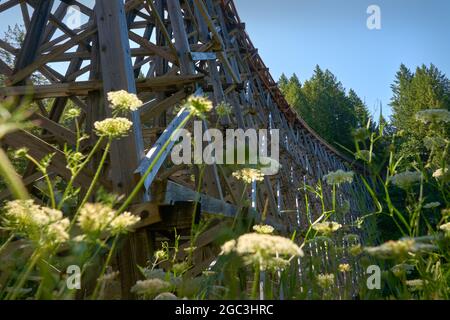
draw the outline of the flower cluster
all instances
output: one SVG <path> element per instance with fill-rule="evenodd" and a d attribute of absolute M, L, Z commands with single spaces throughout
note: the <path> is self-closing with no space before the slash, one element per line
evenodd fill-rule
<path fill-rule="evenodd" d="M 441 206 L 441 203 L 437 202 L 432 202 L 430 203 L 429 203 L 423 206 L 424 209 L 432 209 L 437 208 Z"/>
<path fill-rule="evenodd" d="M 324 289 L 326 289 L 332 287 L 334 284 L 335 278 L 334 274 L 319 274 L 317 277 L 317 282 L 320 287 Z"/>
<path fill-rule="evenodd" d="M 62 211 L 36 205 L 33 200 L 17 200 L 8 202 L 5 206 L 5 212 L 3 216 L 3 221 L 4 227 L 14 233 L 25 237 L 43 246 L 55 246 L 68 240 L 69 236 L 67 231 L 70 224 L 69 220 L 63 217 Z"/>
<path fill-rule="evenodd" d="M 209 112 L 213 109 L 213 105 L 211 101 L 205 97 L 199 96 L 191 96 L 188 100 L 187 102 L 187 106 L 193 114 L 197 116 L 202 117 L 204 116 L 204 114 Z"/>
<path fill-rule="evenodd" d="M 255 225 L 254 227 L 253 225 L 253 230 L 258 233 L 261 234 L 272 234 L 274 232 L 274 228 L 272 226 L 266 225 Z"/>
<path fill-rule="evenodd" d="M 340 185 L 344 183 L 352 183 L 353 181 L 354 176 L 354 172 L 346 172 L 342 170 L 337 170 L 336 172 L 332 172 L 324 176 L 323 179 L 330 185 Z"/>
<path fill-rule="evenodd" d="M 224 102 L 223 102 L 216 106 L 216 111 L 219 116 L 220 117 L 224 117 L 228 116 L 232 114 L 233 110 L 232 106 Z"/>
<path fill-rule="evenodd" d="M 415 172 L 407 171 L 395 175 L 391 177 L 390 177 L 389 181 L 393 184 L 400 188 L 404 189 L 408 189 L 410 187 L 414 184 L 420 181 L 422 177 L 422 173 L 417 171 Z"/>
<path fill-rule="evenodd" d="M 413 253 L 427 252 L 435 250 L 437 246 L 417 242 L 413 239 L 406 238 L 401 240 L 395 241 L 389 241 L 379 246 L 375 247 L 371 247 L 365 248 L 366 252 L 371 255 L 382 259 L 397 258 L 405 258 L 408 254 Z"/>
<path fill-rule="evenodd" d="M 346 264 L 340 264 L 338 267 L 339 271 L 343 273 L 346 273 L 351 271 L 351 266 L 349 264 L 345 263 Z"/>
<path fill-rule="evenodd" d="M 293 257 L 303 256 L 303 251 L 291 240 L 283 237 L 265 234 L 251 233 L 242 236 L 237 239 L 225 243 L 222 247 L 222 254 L 229 254 L 233 252 L 241 256 L 246 264 L 250 264 L 259 265 L 262 270 L 277 268 L 285 268 Z"/>
<path fill-rule="evenodd" d="M 79 117 L 81 113 L 80 109 L 72 108 L 66 111 L 68 112 L 65 113 L 65 117 L 68 119 L 74 119 Z"/>
<path fill-rule="evenodd" d="M 144 103 L 134 94 L 129 93 L 123 90 L 119 90 L 121 91 L 109 92 L 107 96 L 113 110 L 123 112 L 133 111 L 137 111 Z"/>
<path fill-rule="evenodd" d="M 232 176 L 239 180 L 243 181 L 248 184 L 250 184 L 254 181 L 258 181 L 259 182 L 264 180 L 264 176 L 261 170 L 249 168 L 245 168 L 240 170 L 233 173 Z"/>
<path fill-rule="evenodd" d="M 423 290 L 424 286 L 426 283 L 427 282 L 421 279 L 415 279 L 413 280 L 407 280 L 405 283 L 409 290 L 413 292 Z"/>
<path fill-rule="evenodd" d="M 443 122 L 447 123 L 450 122 L 450 111 L 443 109 L 431 109 L 427 110 L 421 111 L 416 114 L 416 119 L 426 124 L 429 123 L 439 123 Z"/>
<path fill-rule="evenodd" d="M 445 181 L 449 181 L 450 179 L 450 170 L 447 168 L 443 168 L 445 169 L 440 168 L 433 173 L 433 177 L 436 179 Z"/>
<path fill-rule="evenodd" d="M 317 223 L 312 226 L 313 229 L 318 232 L 326 234 L 330 234 L 335 232 L 342 228 L 342 225 L 338 223 L 334 222 L 325 222 L 321 223 Z"/>
<path fill-rule="evenodd" d="M 160 279 L 155 278 L 153 279 L 143 280 L 137 281 L 137 283 L 132 287 L 131 292 L 137 294 L 137 295 L 148 299 L 152 299 L 161 293 L 169 291 L 171 287 L 170 283 Z"/>
<path fill-rule="evenodd" d="M 133 225 L 140 221 L 140 217 L 134 216 L 128 212 L 118 215 L 114 209 L 100 203 L 92 204 L 87 202 L 81 209 L 78 218 L 78 224 L 84 233 L 95 236 L 107 231 L 113 235 L 117 235 L 127 233 Z"/>
<path fill-rule="evenodd" d="M 444 224 L 440 226 L 440 230 L 444 231 L 445 233 L 450 235 L 450 223 L 445 223 L 447 224 Z"/>
<path fill-rule="evenodd" d="M 119 118 L 109 118 L 102 121 L 98 121 L 94 123 L 94 127 L 98 136 L 102 136 L 111 138 L 111 139 L 123 137 L 127 135 L 133 124 L 132 122 L 125 118 Z"/>

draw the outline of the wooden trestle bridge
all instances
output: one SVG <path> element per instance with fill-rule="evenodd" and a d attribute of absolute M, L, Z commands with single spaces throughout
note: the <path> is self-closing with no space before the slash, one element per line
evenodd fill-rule
<path fill-rule="evenodd" d="M 83 149 L 88 150 L 96 141 L 92 130 L 94 122 L 110 116 L 106 93 L 123 89 L 137 94 L 146 104 L 129 118 L 134 122 L 134 133 L 114 143 L 101 184 L 108 189 L 120 194 L 127 194 L 135 185 L 141 171 L 145 169 L 152 155 L 170 135 L 179 119 L 173 109 L 198 89 L 209 95 L 215 104 L 226 102 L 233 107 L 233 114 L 219 124 L 219 128 L 278 128 L 281 136 L 280 157 L 281 173 L 267 178 L 252 190 L 256 212 L 267 212 L 266 222 L 286 234 L 305 226 L 308 220 L 303 187 L 305 182 L 313 185 L 326 173 L 340 169 L 353 170 L 348 159 L 314 133 L 287 103 L 249 37 L 232 0 L 94 0 L 90 1 L 52 0 L 9 0 L 0 2 L 0 19 L 12 16 L 27 29 L 22 48 L 16 48 L 0 39 L 0 48 L 15 57 L 14 65 L 0 60 L 0 72 L 6 80 L 0 91 L 2 98 L 31 97 L 37 107 L 32 117 L 41 125 L 42 131 L 20 131 L 6 136 L 1 143 L 11 148 L 27 147 L 32 157 L 41 158 L 50 153 L 55 153 L 49 169 L 52 175 L 67 179 L 69 174 L 62 149 L 65 144 L 74 146 L 76 139 L 74 128 L 65 126 L 62 120 L 66 106 L 76 106 L 82 110 L 82 127 L 92 138 L 83 142 Z M 216 165 L 207 168 L 200 196 L 195 192 L 199 171 L 194 166 L 173 166 L 168 156 L 161 160 L 147 182 L 151 185 L 132 210 L 143 217 L 138 229 L 126 242 L 118 259 L 123 288 L 129 288 L 138 276 L 137 264 L 144 265 L 158 242 L 171 236 L 174 227 L 190 229 L 193 200 L 200 199 L 197 208 L 200 214 L 232 217 L 237 210 L 241 185 Z M 220 227 L 220 222 L 199 238 L 194 273 L 206 268 L 215 256 L 214 250 L 208 247 Z M 352 195 L 363 194 L 368 203 L 362 184 L 357 182 L 340 190 L 339 201 L 349 201 L 351 209 L 347 222 L 354 222 L 363 210 Z M 30 164 L 22 178 L 32 194 L 34 185 L 43 176 Z M 92 168 L 84 171 L 77 181 L 77 186 L 85 189 L 93 178 Z M 75 13 L 82 21 L 75 29 L 68 22 Z M 311 208 L 321 210 L 318 200 L 311 196 L 309 200 Z M 35 73 L 45 77 L 45 82 L 32 83 Z M 330 190 L 326 190 L 326 202 L 330 201 Z M 213 111 L 210 118 L 216 122 L 217 117 Z"/>

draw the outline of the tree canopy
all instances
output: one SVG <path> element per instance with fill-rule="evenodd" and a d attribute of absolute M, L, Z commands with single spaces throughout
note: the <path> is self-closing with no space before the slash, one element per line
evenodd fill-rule
<path fill-rule="evenodd" d="M 313 76 L 302 85 L 295 72 L 289 80 L 283 73 L 279 81 L 279 86 L 286 98 L 288 102 L 300 115 L 319 135 L 330 143 L 339 148 L 343 146 L 346 148 L 353 149 L 354 141 L 353 143 L 352 131 L 357 128 L 366 126 L 371 117 L 366 105 L 354 90 L 349 90 L 348 95 L 342 84 L 330 70 L 323 70 L 318 66 L 316 66 Z"/>

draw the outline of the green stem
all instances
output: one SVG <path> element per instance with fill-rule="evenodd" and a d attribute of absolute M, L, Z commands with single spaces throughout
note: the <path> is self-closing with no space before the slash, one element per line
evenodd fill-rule
<path fill-rule="evenodd" d="M 67 197 L 69 193 L 72 188 L 73 184 L 78 176 L 82 171 L 85 167 L 91 160 L 99 148 L 104 138 L 105 137 L 100 137 L 94 147 L 89 154 L 85 161 L 83 162 L 75 173 L 71 178 L 64 192 L 61 200 L 59 204 L 58 205 L 58 209 L 61 209 L 66 200 Z"/>
<path fill-rule="evenodd" d="M 160 159 L 165 151 L 168 147 L 171 142 L 173 134 L 165 143 L 162 147 L 153 161 L 150 165 L 145 173 L 141 178 L 136 186 L 122 205 L 118 210 L 118 215 L 124 212 L 138 195 L 144 185 L 146 179 L 153 170 L 153 169 L 156 164 Z M 184 127 L 188 121 L 192 118 L 193 114 L 192 111 L 186 118 L 186 119 L 182 121 L 175 131 L 180 128 Z"/>
<path fill-rule="evenodd" d="M 69 232 L 75 223 L 80 211 L 85 204 L 89 199 L 100 177 L 101 172 L 109 152 L 109 150 L 111 146 L 112 141 L 110 139 L 107 144 L 103 153 L 103 155 L 100 162 L 93 179 L 89 187 L 89 188 L 80 204 L 79 205 L 75 215 L 74 216 L 72 220 L 69 229 Z"/>
<path fill-rule="evenodd" d="M 17 174 L 9 159 L 7 155 L 1 147 L 0 150 L 0 174 L 4 179 L 7 186 L 11 192 L 14 198 L 24 200 L 29 199 L 29 195 L 28 192 L 20 178 Z"/>
<path fill-rule="evenodd" d="M 257 300 L 259 299 L 259 295 L 260 277 L 260 269 L 259 265 L 255 265 L 254 277 L 253 281 L 252 296 L 251 296 L 253 300 Z"/>
<path fill-rule="evenodd" d="M 23 287 L 29 275 L 38 261 L 40 257 L 40 253 L 37 249 L 33 254 L 31 258 L 27 268 L 24 273 L 20 277 L 18 282 L 14 286 L 11 292 L 6 296 L 6 300 L 14 300 L 16 299 L 19 292 L 19 289 Z"/>
<path fill-rule="evenodd" d="M 33 163 L 44 176 L 45 182 L 46 180 L 47 187 L 49 190 L 49 195 L 51 203 L 53 209 L 56 208 L 56 202 L 54 194 L 53 186 L 51 182 L 50 178 L 47 172 L 47 169 L 41 165 L 38 161 L 31 156 L 27 154 L 26 158 Z"/>
<path fill-rule="evenodd" d="M 93 293 L 92 298 L 93 300 L 97 299 L 97 298 L 101 284 L 102 277 L 103 277 L 110 262 L 112 258 L 112 256 L 116 248 L 119 237 L 119 235 L 116 235 L 113 241 L 113 243 L 110 250 L 106 260 L 103 266 L 100 274 L 97 280 L 97 283 Z"/>
<path fill-rule="evenodd" d="M 5 243 L 3 243 L 0 247 L 0 253 L 5 249 L 14 238 L 16 236 L 13 234 L 12 233 L 8 239 L 7 239 Z"/>

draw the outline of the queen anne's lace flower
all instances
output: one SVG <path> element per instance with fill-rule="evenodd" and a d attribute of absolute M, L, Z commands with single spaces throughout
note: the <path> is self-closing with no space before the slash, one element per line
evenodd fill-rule
<path fill-rule="evenodd" d="M 171 287 L 170 283 L 157 278 L 154 279 L 142 280 L 139 281 L 132 287 L 131 292 L 148 299 L 152 299 L 161 293 L 169 291 Z"/>
<path fill-rule="evenodd" d="M 237 179 L 243 181 L 248 184 L 250 184 L 254 181 L 258 181 L 259 182 L 264 180 L 264 176 L 261 171 L 261 170 L 249 168 L 245 168 L 235 172 L 231 175 Z"/>
<path fill-rule="evenodd" d="M 433 177 L 436 179 L 446 181 L 450 180 L 450 171 L 448 168 L 442 169 L 444 168 L 440 168 L 433 173 Z"/>
<path fill-rule="evenodd" d="M 303 251 L 291 240 L 283 237 L 265 234 L 252 233 L 241 236 L 236 240 L 232 240 L 226 243 L 222 247 L 222 254 L 227 254 L 234 252 L 243 258 L 246 264 L 250 264 L 259 265 L 261 269 L 266 270 L 266 269 L 281 268 L 287 266 L 292 258 L 298 256 L 303 256 Z"/>
<path fill-rule="evenodd" d="M 417 113 L 416 115 L 416 119 L 424 123 L 431 123 L 450 122 L 450 111 L 443 109 L 427 109 L 429 110 L 424 110 Z"/>
<path fill-rule="evenodd" d="M 102 121 L 98 121 L 94 123 L 95 130 L 98 136 L 103 136 L 111 138 L 119 138 L 127 135 L 132 126 L 132 122 L 125 118 L 119 118 L 109 118 Z"/>
<path fill-rule="evenodd" d="M 421 172 L 417 172 L 405 171 L 407 172 L 400 173 L 391 177 L 389 180 L 391 183 L 403 189 L 407 189 L 413 185 L 414 184 L 420 181 L 422 177 L 422 173 Z"/>
<path fill-rule="evenodd" d="M 415 279 L 413 280 L 407 280 L 405 283 L 409 290 L 412 291 L 418 291 L 423 290 L 424 286 L 426 283 L 424 280 L 420 279 Z"/>
<path fill-rule="evenodd" d="M 224 102 L 223 102 L 218 105 L 217 104 L 216 110 L 217 114 L 221 117 L 225 117 L 231 115 L 233 111 L 232 106 Z"/>
<path fill-rule="evenodd" d="M 111 108 L 115 110 L 124 112 L 131 111 L 137 111 L 144 103 L 134 94 L 129 93 L 123 90 L 119 91 L 111 92 L 108 93 L 108 100 L 111 104 Z"/>
<path fill-rule="evenodd" d="M 332 287 L 334 284 L 335 278 L 334 274 L 319 274 L 317 277 L 317 282 L 320 287 L 324 289 L 326 289 Z"/>
<path fill-rule="evenodd" d="M 261 234 L 272 234 L 274 232 L 274 228 L 272 226 L 266 225 L 255 225 L 254 227 L 253 225 L 253 230 L 258 233 Z"/>
<path fill-rule="evenodd" d="M 417 242 L 413 239 L 406 238 L 408 239 L 404 239 L 396 241 L 389 241 L 379 246 L 375 247 L 369 247 L 364 249 L 370 255 L 384 259 L 395 258 L 402 258 L 406 257 L 410 253 L 417 253 L 430 252 L 436 249 L 435 245 L 426 244 Z"/>
<path fill-rule="evenodd" d="M 340 264 L 338 267 L 339 271 L 343 273 L 346 273 L 351 271 L 351 266 L 348 264 Z"/>
<path fill-rule="evenodd" d="M 70 223 L 68 219 L 63 217 L 62 211 L 36 205 L 33 200 L 16 200 L 8 202 L 5 206 L 5 212 L 2 219 L 4 227 L 12 232 L 25 237 L 42 246 L 53 246 L 64 242 L 68 240 L 69 236 L 67 232 Z"/>
<path fill-rule="evenodd" d="M 123 234 L 129 232 L 131 227 L 140 221 L 140 217 L 133 215 L 128 212 L 126 212 L 114 218 L 109 227 L 112 234 L 113 235 Z"/>
<path fill-rule="evenodd" d="M 340 185 L 344 183 L 352 183 L 353 181 L 354 176 L 354 172 L 346 172 L 342 170 L 337 170 L 336 172 L 332 172 L 324 176 L 323 179 L 330 185 Z"/>
<path fill-rule="evenodd" d="M 68 119 L 72 119 L 77 118 L 80 116 L 81 112 L 79 109 L 72 108 L 70 109 L 65 113 L 65 117 Z"/>
<path fill-rule="evenodd" d="M 213 109 L 213 105 L 211 101 L 208 99 L 204 97 L 200 96 L 192 96 L 188 99 L 187 104 L 187 106 L 193 114 L 197 116 L 202 117 L 204 116 L 204 114 L 209 112 Z"/>
<path fill-rule="evenodd" d="M 441 203 L 437 202 L 433 202 L 429 203 L 423 206 L 424 209 L 433 209 L 441 206 Z"/>
<path fill-rule="evenodd" d="M 89 234 L 93 234 L 95 235 L 102 232 L 106 230 L 116 215 L 116 212 L 111 208 L 107 206 L 100 203 L 92 204 L 87 202 L 81 209 L 78 218 L 78 224 L 84 233 Z"/>
<path fill-rule="evenodd" d="M 449 234 L 450 234 L 450 222 L 445 224 L 444 224 L 440 226 L 440 230 L 441 230 Z"/>
<path fill-rule="evenodd" d="M 312 226 L 312 227 L 315 231 L 320 232 L 326 234 L 330 234 L 337 231 L 342 228 L 342 225 L 338 223 L 334 222 L 324 222 L 322 223 L 317 223 Z"/>

